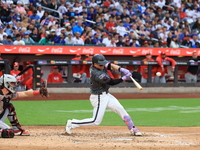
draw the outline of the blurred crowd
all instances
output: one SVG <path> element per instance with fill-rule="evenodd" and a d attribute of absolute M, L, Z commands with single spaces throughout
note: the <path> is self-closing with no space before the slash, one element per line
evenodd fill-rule
<path fill-rule="evenodd" d="M 0 5 L 0 42 L 4 45 L 41 45 L 45 44 L 64 45 L 76 45 L 95 46 L 118 47 L 166 47 L 177 48 L 181 47 L 200 48 L 200 0 L 47 0 L 1 0 Z"/>

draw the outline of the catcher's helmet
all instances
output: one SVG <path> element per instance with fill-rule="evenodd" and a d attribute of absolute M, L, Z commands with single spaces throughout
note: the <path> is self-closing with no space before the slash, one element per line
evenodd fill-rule
<path fill-rule="evenodd" d="M 103 55 L 99 54 L 95 54 L 92 59 L 92 63 L 96 63 L 100 65 L 104 65 L 108 62 L 107 61 Z"/>
<path fill-rule="evenodd" d="M 15 93 L 16 82 L 17 82 L 16 78 L 13 76 L 9 74 L 5 74 L 1 76 L 0 79 L 0 83 L 3 87 L 7 88 L 10 92 Z"/>

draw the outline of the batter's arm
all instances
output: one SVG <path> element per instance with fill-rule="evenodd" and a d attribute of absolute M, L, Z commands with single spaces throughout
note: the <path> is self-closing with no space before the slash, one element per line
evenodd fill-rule
<path fill-rule="evenodd" d="M 120 66 L 113 64 L 109 62 L 109 64 L 108 62 L 105 66 L 107 70 L 119 71 Z"/>

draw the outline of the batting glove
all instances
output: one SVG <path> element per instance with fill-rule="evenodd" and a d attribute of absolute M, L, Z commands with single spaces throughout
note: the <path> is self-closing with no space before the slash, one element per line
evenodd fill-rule
<path fill-rule="evenodd" d="M 124 68 L 120 68 L 120 72 L 124 73 L 125 75 L 129 73 L 130 73 L 130 71 Z"/>
<path fill-rule="evenodd" d="M 129 71 L 129 73 L 123 76 L 122 79 L 124 81 L 130 79 L 130 75 L 131 77 L 132 75 Z"/>

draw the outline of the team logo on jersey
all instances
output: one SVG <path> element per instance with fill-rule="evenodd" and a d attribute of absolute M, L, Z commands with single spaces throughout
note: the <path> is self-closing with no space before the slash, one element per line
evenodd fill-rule
<path fill-rule="evenodd" d="M 54 80 L 59 80 L 59 78 L 58 77 L 54 77 Z"/>

